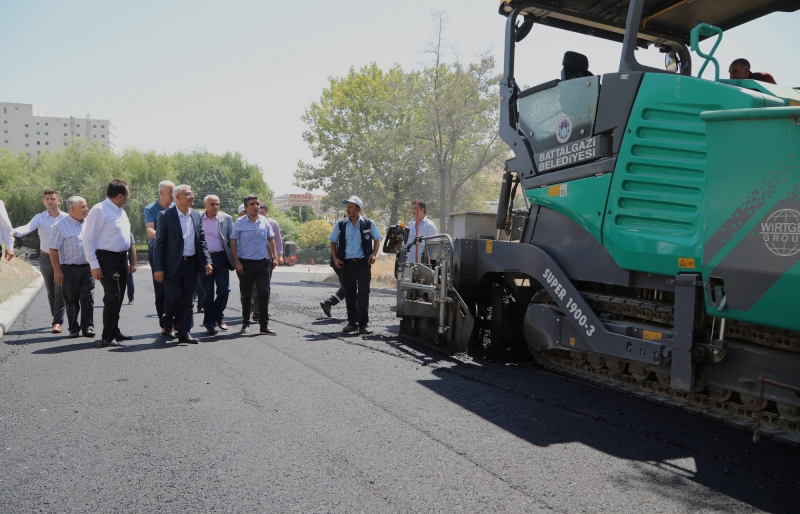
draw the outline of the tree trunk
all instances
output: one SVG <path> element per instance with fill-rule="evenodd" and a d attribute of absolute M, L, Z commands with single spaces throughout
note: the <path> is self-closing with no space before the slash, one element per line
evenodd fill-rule
<path fill-rule="evenodd" d="M 389 225 L 395 225 L 398 223 L 399 215 L 399 207 L 402 201 L 402 195 L 399 184 L 396 181 L 393 187 L 393 196 L 390 202 L 390 216 Z"/>
<path fill-rule="evenodd" d="M 447 195 L 447 174 L 446 169 L 439 168 L 440 176 L 439 207 L 440 212 L 439 219 L 439 231 L 442 233 L 448 233 L 448 228 L 446 222 L 449 216 L 448 208 L 449 206 L 446 201 Z"/>

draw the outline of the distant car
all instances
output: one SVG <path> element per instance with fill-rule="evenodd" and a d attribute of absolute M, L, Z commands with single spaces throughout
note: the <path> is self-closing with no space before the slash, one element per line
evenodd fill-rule
<path fill-rule="evenodd" d="M 288 241 L 283 243 L 283 251 L 284 265 L 291 266 L 295 266 L 297 259 L 297 244 L 294 242 Z"/>

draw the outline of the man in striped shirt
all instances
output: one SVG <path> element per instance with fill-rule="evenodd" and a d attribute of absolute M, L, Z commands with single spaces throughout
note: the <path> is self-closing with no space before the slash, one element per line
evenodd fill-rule
<path fill-rule="evenodd" d="M 59 209 L 61 199 L 56 191 L 52 189 L 44 190 L 43 201 L 46 211 L 36 215 L 28 224 L 15 229 L 14 233 L 15 237 L 22 237 L 37 229 L 40 242 L 39 268 L 43 276 L 52 317 L 52 332 L 61 334 L 64 314 L 64 306 L 62 298 L 61 287 L 54 282 L 54 272 L 49 253 L 49 244 L 52 228 L 58 221 L 68 215 Z"/>
<path fill-rule="evenodd" d="M 86 337 L 95 337 L 93 320 L 94 302 L 93 298 L 94 284 L 89 263 L 85 256 L 83 241 L 85 222 L 89 209 L 86 200 L 78 195 L 67 199 L 66 203 L 69 214 L 53 226 L 49 243 L 50 257 L 54 272 L 54 282 L 60 286 L 66 310 L 69 334 L 71 338 L 79 337 L 81 330 Z M 77 321 L 80 313 L 80 323 Z"/>

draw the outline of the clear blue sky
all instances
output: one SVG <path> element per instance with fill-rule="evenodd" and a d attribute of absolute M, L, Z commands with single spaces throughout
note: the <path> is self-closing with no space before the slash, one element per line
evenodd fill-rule
<path fill-rule="evenodd" d="M 203 147 L 213 152 L 238 151 L 264 169 L 266 181 L 276 193 L 297 192 L 291 179 L 298 160 L 311 158 L 301 135 L 305 127 L 300 118 L 307 105 L 318 99 L 329 78 L 374 61 L 386 69 L 397 62 L 407 69 L 423 66 L 430 59 L 424 48 L 432 40 L 434 25 L 430 11 L 442 11 L 446 17 L 445 37 L 451 51 L 447 58 L 469 61 L 488 51 L 501 67 L 505 18 L 497 14 L 497 0 L 385 1 L 318 0 L 305 2 L 141 0 L 124 2 L 86 0 L 69 2 L 0 0 L 0 44 L 4 57 L 0 73 L 0 100 L 35 104 L 54 116 L 86 116 L 111 119 L 117 128 L 116 146 L 169 151 Z M 749 57 L 755 71 L 770 71 L 782 85 L 800 86 L 800 69 L 796 56 L 800 13 L 772 15 L 727 33 L 717 54 L 724 69 L 734 57 Z M 620 45 L 537 26 L 521 47 L 517 75 L 520 83 L 534 85 L 558 76 L 563 50 L 580 51 L 589 57 L 591 71 L 596 74 L 617 70 Z M 652 55 L 639 59 L 661 66 L 664 56 Z"/>

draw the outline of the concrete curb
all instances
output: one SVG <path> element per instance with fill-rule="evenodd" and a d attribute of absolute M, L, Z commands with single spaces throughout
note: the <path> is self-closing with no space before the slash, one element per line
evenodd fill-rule
<path fill-rule="evenodd" d="M 25 310 L 43 286 L 44 282 L 40 273 L 33 283 L 16 295 L 7 300 L 0 305 L 0 341 L 5 334 L 21 312 Z M 34 267 L 35 268 L 38 274 L 38 268 Z"/>

